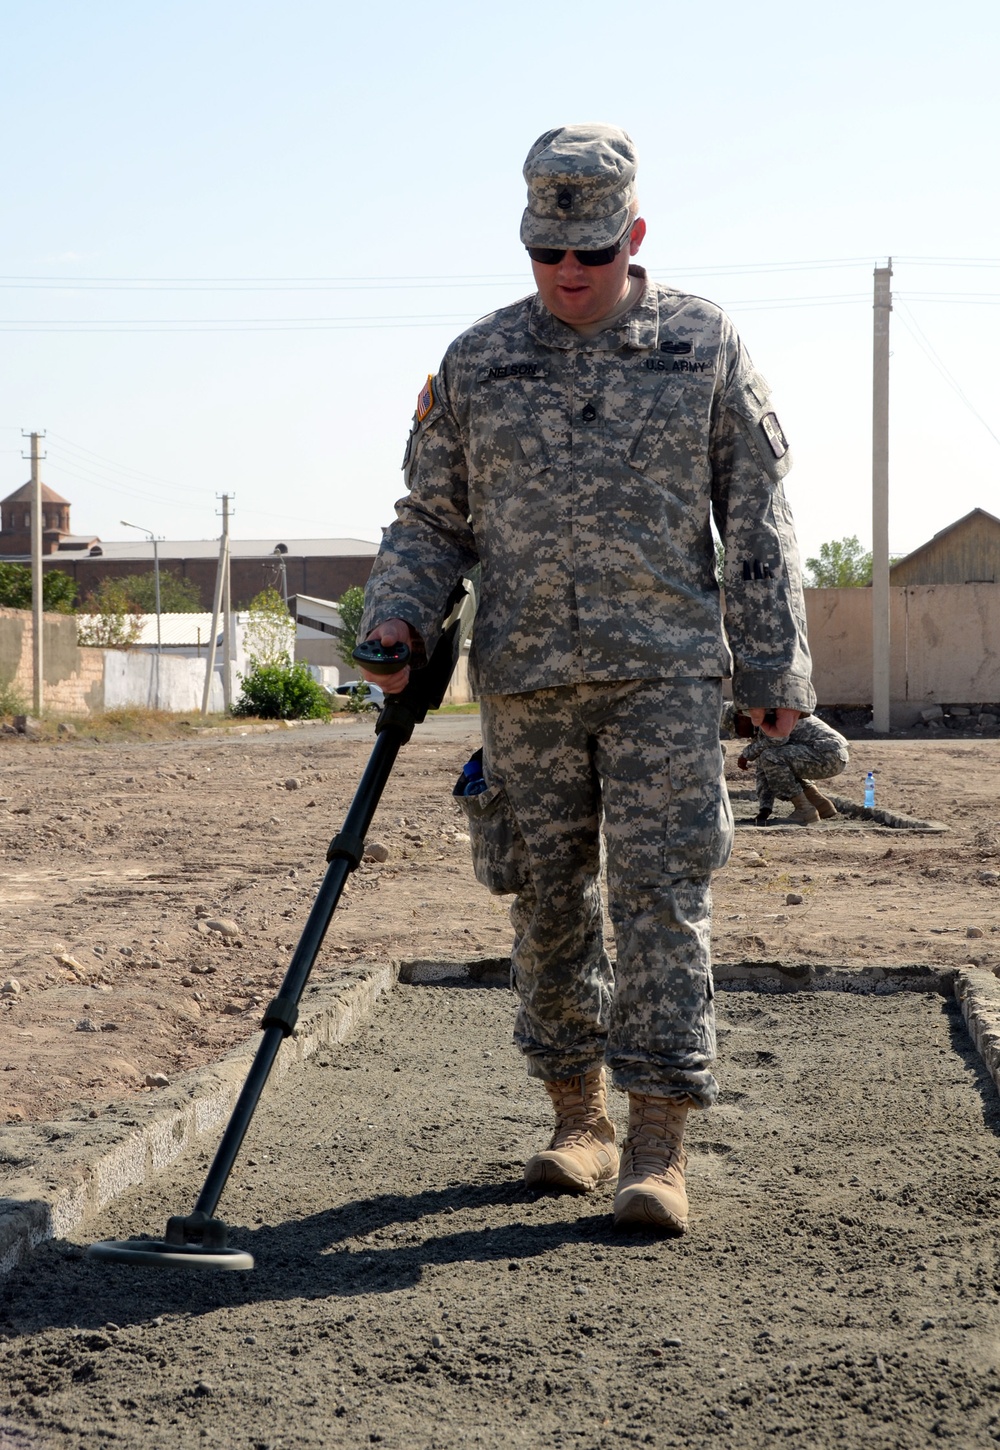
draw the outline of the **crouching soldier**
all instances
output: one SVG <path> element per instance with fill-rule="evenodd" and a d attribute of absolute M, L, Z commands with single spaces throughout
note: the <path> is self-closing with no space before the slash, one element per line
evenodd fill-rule
<path fill-rule="evenodd" d="M 764 826 L 773 810 L 775 798 L 790 800 L 796 808 L 787 819 L 790 823 L 805 825 L 838 815 L 835 805 L 811 783 L 817 780 L 829 779 L 843 772 L 849 760 L 848 743 L 841 735 L 814 715 L 800 717 L 786 737 L 774 738 L 757 730 L 738 758 L 737 764 L 743 771 L 756 761 L 756 791 L 758 799 L 757 826 Z"/>

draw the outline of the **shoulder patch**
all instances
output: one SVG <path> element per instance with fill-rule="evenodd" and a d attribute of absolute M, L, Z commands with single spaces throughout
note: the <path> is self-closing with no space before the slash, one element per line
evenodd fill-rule
<path fill-rule="evenodd" d="M 422 422 L 433 408 L 435 400 L 433 389 L 433 375 L 428 375 L 426 383 L 418 395 L 416 407 L 416 418 L 418 423 Z"/>
<path fill-rule="evenodd" d="M 760 426 L 776 459 L 782 458 L 787 452 L 789 446 L 775 413 L 769 412 L 762 417 Z"/>

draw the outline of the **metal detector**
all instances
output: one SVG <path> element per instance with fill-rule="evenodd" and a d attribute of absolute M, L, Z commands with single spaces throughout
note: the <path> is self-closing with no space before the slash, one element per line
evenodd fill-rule
<path fill-rule="evenodd" d="M 281 1045 L 295 1027 L 301 997 L 348 876 L 361 862 L 368 830 L 398 754 L 430 710 L 440 707 L 449 683 L 467 626 L 471 598 L 463 584 L 458 585 L 450 598 L 442 635 L 427 665 L 414 669 L 403 692 L 386 696 L 376 724 L 376 743 L 342 827 L 327 849 L 327 869 L 279 991 L 262 1018 L 263 1036 L 192 1213 L 169 1217 L 163 1241 L 144 1237 L 94 1243 L 86 1250 L 86 1258 L 143 1266 L 214 1268 L 236 1270 L 252 1270 L 255 1261 L 250 1253 L 228 1246 L 228 1226 L 214 1214 Z M 386 648 L 374 641 L 363 641 L 353 654 L 371 673 L 392 674 L 408 664 L 411 652 L 404 644 Z"/>

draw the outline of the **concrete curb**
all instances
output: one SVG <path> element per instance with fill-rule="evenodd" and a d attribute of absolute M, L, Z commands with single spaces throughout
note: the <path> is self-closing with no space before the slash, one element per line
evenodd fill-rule
<path fill-rule="evenodd" d="M 996 1086 L 1000 1090 L 1000 982 L 990 970 L 963 968 L 956 973 L 954 992 L 970 1035 Z"/>
<path fill-rule="evenodd" d="M 950 832 L 950 827 L 943 822 L 912 817 L 876 807 L 869 808 L 853 800 L 832 794 L 830 798 L 842 816 L 859 820 L 869 821 L 898 830 L 911 830 L 926 834 L 941 834 Z"/>
<path fill-rule="evenodd" d="M 0 1278 L 7 1274 L 38 1244 L 49 1238 L 63 1238 L 126 1191 L 166 1167 L 205 1132 L 224 1127 L 239 1094 L 261 1035 L 256 1033 L 217 1063 L 182 1075 L 175 1084 L 151 1097 L 120 1101 L 98 1119 L 76 1116 L 44 1124 L 0 1129 L 0 1166 L 6 1170 L 0 1196 Z M 337 982 L 307 987 L 296 1032 L 283 1043 L 265 1093 L 272 1093 L 292 1067 L 312 1056 L 318 1049 L 345 1041 L 359 1025 L 370 1017 L 380 996 L 394 987 L 400 966 L 396 963 L 346 974 Z"/>
<path fill-rule="evenodd" d="M 952 994 L 956 969 L 935 968 L 919 964 L 905 964 L 897 966 L 804 963 L 798 964 L 774 962 L 714 963 L 713 976 L 717 988 L 733 991 L 744 990 L 763 992 L 826 991 L 872 995 L 890 995 L 901 991 L 934 992 L 944 995 Z"/>
<path fill-rule="evenodd" d="M 889 966 L 843 963 L 834 964 L 786 963 L 776 960 L 713 964 L 713 975 L 716 987 L 723 990 L 744 990 L 765 992 L 828 991 L 883 995 L 903 991 L 933 992 L 948 996 L 952 992 L 956 969 L 938 969 L 920 964 Z M 490 957 L 467 962 L 418 959 L 404 962 L 399 965 L 399 981 L 427 986 L 437 982 L 465 980 L 496 985 L 509 983 L 510 962 L 508 957 Z"/>

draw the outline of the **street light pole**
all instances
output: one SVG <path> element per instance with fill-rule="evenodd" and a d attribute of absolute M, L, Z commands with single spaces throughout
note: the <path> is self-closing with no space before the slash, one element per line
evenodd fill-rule
<path fill-rule="evenodd" d="M 132 528 L 145 534 L 152 543 L 154 556 L 154 576 L 157 652 L 158 656 L 162 654 L 161 625 L 161 610 L 160 579 L 158 553 L 158 537 L 151 531 L 123 520 L 121 524 L 126 527 Z"/>

